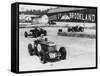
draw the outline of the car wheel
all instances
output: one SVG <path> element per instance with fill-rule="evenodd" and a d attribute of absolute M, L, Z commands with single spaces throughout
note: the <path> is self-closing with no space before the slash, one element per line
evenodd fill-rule
<path fill-rule="evenodd" d="M 60 59 L 64 60 L 65 59 L 66 59 L 67 52 L 65 48 L 63 47 L 62 46 L 59 50 L 59 51 L 61 55 Z"/>
<path fill-rule="evenodd" d="M 41 63 L 44 64 L 47 62 L 45 60 L 41 60 Z"/>
<path fill-rule="evenodd" d="M 81 32 L 85 31 L 84 30 L 84 28 L 81 28 Z"/>
<path fill-rule="evenodd" d="M 70 32 L 70 29 L 68 27 L 68 32 Z"/>
<path fill-rule="evenodd" d="M 45 57 L 42 56 L 41 59 L 41 63 L 44 64 L 46 63 L 46 61 Z"/>
<path fill-rule="evenodd" d="M 46 61 L 46 56 L 45 58 L 44 52 L 40 52 L 40 59 L 42 64 L 44 64 L 48 61 Z"/>
<path fill-rule="evenodd" d="M 44 36 L 47 36 L 47 31 L 45 31 L 43 32 Z"/>
<path fill-rule="evenodd" d="M 24 34 L 24 36 L 27 38 L 28 35 L 26 31 Z"/>
<path fill-rule="evenodd" d="M 48 38 L 45 38 L 45 41 L 48 41 Z"/>
<path fill-rule="evenodd" d="M 34 49 L 32 48 L 32 44 L 28 44 L 28 49 L 30 56 L 34 55 Z"/>
<path fill-rule="evenodd" d="M 62 29 L 59 29 L 58 32 L 62 32 Z"/>

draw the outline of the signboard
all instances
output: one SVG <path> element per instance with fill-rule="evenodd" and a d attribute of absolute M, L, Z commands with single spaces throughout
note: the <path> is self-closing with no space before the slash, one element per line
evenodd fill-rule
<path fill-rule="evenodd" d="M 55 13 L 51 15 L 47 15 L 49 16 L 49 21 L 53 20 L 56 21 L 62 21 L 75 22 L 90 22 L 94 23 L 96 21 L 96 17 L 95 13 L 87 12 L 88 13 L 85 12 L 84 14 L 84 9 L 82 12 L 78 11 L 79 12 L 75 11 L 69 12 Z"/>

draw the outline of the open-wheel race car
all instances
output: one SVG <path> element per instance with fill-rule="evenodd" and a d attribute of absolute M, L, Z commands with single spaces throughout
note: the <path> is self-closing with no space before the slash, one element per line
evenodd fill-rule
<path fill-rule="evenodd" d="M 53 43 L 55 42 L 50 42 L 46 39 L 45 39 L 41 41 L 37 40 L 34 41 L 34 46 L 33 44 L 29 44 L 28 46 L 28 50 L 30 55 L 31 56 L 35 55 L 39 57 L 41 61 L 41 63 L 46 64 L 44 63 L 50 62 L 54 62 L 62 60 L 65 60 L 66 58 L 67 52 L 65 48 L 64 47 L 60 47 L 60 48 L 58 51 L 55 44 Z"/>
<path fill-rule="evenodd" d="M 84 27 L 80 26 L 73 26 L 71 27 L 72 26 L 68 27 L 68 32 L 83 32 L 84 31 Z"/>
<path fill-rule="evenodd" d="M 37 27 L 33 28 L 35 29 L 32 29 L 28 32 L 25 31 L 24 35 L 26 38 L 29 37 L 35 38 L 40 36 L 42 33 L 45 37 L 47 35 L 47 31 L 41 28 Z"/>
<path fill-rule="evenodd" d="M 84 27 L 80 26 L 69 26 L 68 28 L 68 32 L 83 32 L 84 31 Z M 58 33 L 63 32 L 63 30 L 62 29 L 58 29 Z"/>

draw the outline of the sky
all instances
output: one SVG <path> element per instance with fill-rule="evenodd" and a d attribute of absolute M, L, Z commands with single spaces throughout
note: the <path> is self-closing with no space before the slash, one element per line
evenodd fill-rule
<path fill-rule="evenodd" d="M 49 8 L 55 8 L 57 7 L 49 6 L 44 6 L 32 5 L 19 5 L 19 11 L 23 11 L 30 10 L 45 10 Z"/>

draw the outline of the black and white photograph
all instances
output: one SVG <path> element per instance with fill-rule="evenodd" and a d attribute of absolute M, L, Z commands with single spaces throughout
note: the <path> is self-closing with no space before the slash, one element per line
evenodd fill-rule
<path fill-rule="evenodd" d="M 96 67 L 96 42 L 97 32 L 96 34 L 97 28 L 97 10 L 96 8 L 88 7 L 81 7 L 67 6 L 40 5 L 32 4 L 34 5 L 23 4 L 19 4 L 19 24 L 18 22 L 19 31 L 19 71 L 33 71 L 50 70 L 69 69 L 85 68 L 89 68 Z"/>

